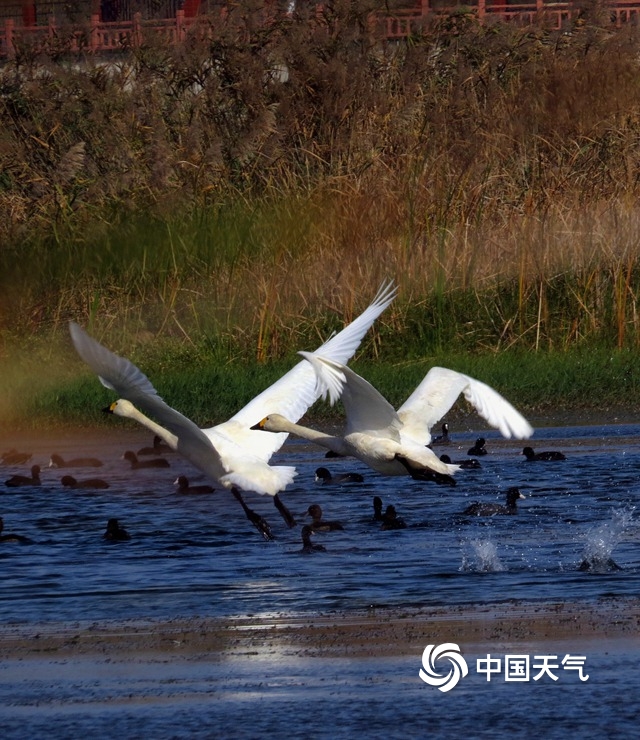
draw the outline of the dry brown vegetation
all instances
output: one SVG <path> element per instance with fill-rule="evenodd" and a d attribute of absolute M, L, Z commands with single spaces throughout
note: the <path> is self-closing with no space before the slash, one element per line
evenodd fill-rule
<path fill-rule="evenodd" d="M 323 14 L 264 23 L 251 1 L 236 6 L 225 16 L 210 16 L 175 49 L 155 41 L 110 63 L 55 54 L 46 60 L 25 49 L 0 74 L 0 231 L 2 282 L 0 327 L 14 334 L 53 326 L 70 317 L 191 340 L 213 331 L 261 361 L 298 345 L 299 334 L 314 335 L 330 307 L 348 319 L 386 276 L 401 284 L 401 301 L 385 320 L 392 336 L 403 332 L 418 352 L 454 341 L 462 348 L 497 351 L 508 347 L 561 348 L 592 341 L 622 348 L 638 342 L 640 143 L 640 38 L 634 25 L 617 31 L 599 23 L 595 12 L 563 32 L 503 25 L 482 26 L 464 12 L 435 22 L 400 44 L 382 43 L 369 19 L 367 3 L 340 0 L 325 5 Z"/>

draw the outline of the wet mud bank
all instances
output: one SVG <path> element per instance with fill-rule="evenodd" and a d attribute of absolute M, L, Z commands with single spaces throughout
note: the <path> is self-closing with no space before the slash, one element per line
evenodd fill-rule
<path fill-rule="evenodd" d="M 367 612 L 267 619 L 206 619 L 192 618 L 152 621 L 47 624 L 23 626 L 6 625 L 0 628 L 0 660 L 37 658 L 57 660 L 73 656 L 130 658 L 165 654 L 194 658 L 220 653 L 227 655 L 275 654 L 311 657 L 382 657 L 414 654 L 427 644 L 455 640 L 466 644 L 571 641 L 602 639 L 620 639 L 640 645 L 640 599 L 610 599 L 596 603 L 518 604 L 487 604 L 473 608 L 453 607 L 420 610 L 378 609 Z"/>

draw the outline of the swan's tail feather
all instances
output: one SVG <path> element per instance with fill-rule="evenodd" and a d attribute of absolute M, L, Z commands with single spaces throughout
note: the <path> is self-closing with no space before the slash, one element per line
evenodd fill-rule
<path fill-rule="evenodd" d="M 263 495 L 269 495 L 274 496 L 292 483 L 297 474 L 296 468 L 292 466 L 269 466 L 269 474 L 266 476 L 261 476 L 258 482 L 255 477 L 243 475 L 237 472 L 231 472 L 226 474 L 220 478 L 220 482 L 227 488 L 236 487 L 244 491 L 251 491 Z"/>
<path fill-rule="evenodd" d="M 460 465 L 451 463 L 444 463 L 435 456 L 435 459 L 429 459 L 429 460 L 425 467 L 435 472 L 445 475 L 453 475 L 461 469 Z"/>

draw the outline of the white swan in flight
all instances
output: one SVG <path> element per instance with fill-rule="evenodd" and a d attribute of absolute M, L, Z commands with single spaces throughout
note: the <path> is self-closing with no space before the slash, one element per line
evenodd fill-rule
<path fill-rule="evenodd" d="M 266 435 L 251 430 L 251 424 L 269 413 L 279 412 L 298 420 L 320 395 L 314 369 L 304 359 L 227 421 L 210 428 L 202 429 L 163 401 L 147 377 L 130 361 L 113 353 L 87 334 L 76 322 L 70 322 L 70 331 L 73 343 L 80 356 L 98 376 L 102 383 L 122 397 L 108 407 L 112 413 L 134 419 L 156 434 L 208 476 L 230 490 L 240 502 L 247 516 L 268 540 L 272 538 L 269 525 L 246 505 L 239 491 L 250 491 L 273 496 L 275 505 L 291 527 L 295 521 L 277 494 L 291 483 L 296 473 L 291 466 L 270 466 L 269 460 L 285 441 L 288 434 Z M 382 285 L 370 306 L 350 324 L 323 344 L 318 351 L 344 362 L 352 357 L 368 329 L 395 297 L 396 290 L 391 282 Z"/>
<path fill-rule="evenodd" d="M 497 392 L 485 384 L 461 373 L 438 367 L 432 368 L 412 394 L 397 411 L 369 382 L 344 365 L 315 353 L 299 352 L 315 370 L 320 394 L 328 397 L 332 404 L 341 398 L 346 412 L 345 432 L 339 436 L 328 435 L 296 424 L 278 414 L 267 416 L 254 428 L 275 432 L 288 431 L 329 449 L 337 454 L 354 456 L 383 475 L 410 475 L 415 478 L 450 484 L 456 482 L 450 477 L 460 466 L 443 463 L 427 445 L 431 442 L 430 429 L 451 407 L 462 392 L 479 414 L 506 437 L 527 438 L 533 433 L 533 428 L 521 414 Z"/>

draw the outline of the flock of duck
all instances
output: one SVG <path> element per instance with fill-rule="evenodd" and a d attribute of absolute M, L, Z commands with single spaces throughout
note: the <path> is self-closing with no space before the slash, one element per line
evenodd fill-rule
<path fill-rule="evenodd" d="M 162 457 L 141 460 L 137 457 L 174 452 L 156 436 L 152 446 L 142 448 L 136 453 L 127 450 L 121 457 L 130 463 L 131 469 L 159 468 L 170 468 L 170 462 Z M 57 469 L 75 469 L 98 468 L 103 466 L 103 461 L 94 457 L 86 457 L 66 459 L 54 452 L 50 457 L 48 468 Z M 68 473 L 60 477 L 60 482 L 63 487 L 72 489 L 93 490 L 107 489 L 111 486 L 106 480 L 97 477 L 78 479 Z M 3 481 L 7 488 L 42 486 L 41 466 L 35 463 L 30 470 L 31 475 L 15 474 Z M 20 452 L 13 448 L 0 455 L 0 464 L 4 466 L 13 466 L 28 463 L 34 455 L 29 452 Z M 103 536 L 106 540 L 120 541 L 129 540 L 130 536 L 119 524 L 117 518 L 108 519 L 106 530 Z M 182 493 L 214 492 L 214 488 L 210 486 L 190 486 L 186 476 L 180 475 L 175 482 L 178 491 Z M 26 544 L 32 544 L 31 539 L 15 533 L 3 534 L 4 522 L 0 516 L 0 542 L 14 542 Z"/>
<path fill-rule="evenodd" d="M 242 507 L 248 519 L 267 540 L 275 537 L 268 522 L 244 501 L 248 493 L 269 495 L 289 528 L 297 522 L 279 495 L 298 475 L 294 466 L 270 464 L 271 457 L 281 448 L 290 433 L 328 450 L 327 456 L 353 456 L 382 476 L 405 476 L 439 485 L 455 485 L 455 474 L 461 469 L 480 465 L 477 460 L 452 461 L 447 455 L 438 456 L 433 448 L 448 441 L 448 424 L 442 424 L 442 434 L 432 437 L 430 431 L 462 394 L 482 418 L 507 438 L 528 439 L 534 431 L 529 422 L 493 388 L 460 372 L 433 366 L 407 400 L 397 410 L 365 379 L 346 366 L 370 327 L 395 298 L 396 289 L 391 283 L 383 284 L 370 305 L 359 317 L 313 352 L 299 352 L 304 359 L 225 422 L 203 429 L 163 401 L 146 375 L 129 360 L 110 351 L 74 322 L 70 322 L 70 335 L 76 351 L 105 387 L 119 395 L 104 411 L 135 420 L 154 434 L 154 446 L 124 455 L 133 469 L 170 466 L 163 457 L 143 461 L 138 457 L 168 451 L 177 452 L 214 483 L 230 491 Z M 344 431 L 336 435 L 298 424 L 298 420 L 321 396 L 333 404 L 341 400 L 345 415 Z M 314 551 L 322 546 L 312 545 L 309 537 L 323 525 L 321 508 L 314 504 L 306 511 L 313 521 L 302 530 L 303 551 Z M 406 526 L 391 504 L 383 514 L 381 502 L 374 501 L 374 517 L 385 530 Z M 506 507 L 490 511 L 484 503 L 465 513 L 480 515 L 515 512 L 516 489 L 508 489 Z M 101 479 L 78 480 L 67 473 L 60 482 L 70 488 L 106 488 L 109 484 Z M 9 487 L 40 484 L 40 466 L 33 465 L 30 476 L 15 475 L 4 482 Z M 64 461 L 59 455 L 51 455 L 51 468 L 99 467 L 100 460 Z M 315 479 L 320 483 L 361 482 L 361 474 L 351 474 L 348 480 L 333 477 L 327 468 L 318 468 Z M 1 457 L 5 465 L 25 464 L 30 458 L 12 449 Z M 183 475 L 175 482 L 181 492 L 211 492 L 212 486 L 193 488 Z M 536 453 L 528 446 L 522 451 L 528 460 L 556 459 L 561 453 Z M 120 539 L 118 520 L 110 520 L 104 538 Z M 486 453 L 485 440 L 479 438 L 468 456 L 481 456 Z"/>
<path fill-rule="evenodd" d="M 156 435 L 151 446 L 143 447 L 136 452 L 126 451 L 121 458 L 128 461 L 132 470 L 170 468 L 170 462 L 163 457 L 139 458 L 154 455 L 165 455 L 174 451 Z M 311 535 L 317 532 L 330 532 L 344 529 L 341 522 L 323 519 L 323 512 L 320 504 L 311 504 L 304 514 L 312 519 L 301 531 L 303 546 L 301 552 L 308 553 L 327 550 L 324 546 L 311 543 Z M 525 498 L 516 486 L 506 490 L 506 504 L 475 502 L 464 509 L 463 515 L 481 516 L 508 515 L 517 513 L 517 500 Z M 380 524 L 381 531 L 407 528 L 407 523 L 398 515 L 394 505 L 389 504 L 383 512 L 383 500 L 378 496 L 373 497 L 373 521 Z M 321 485 L 339 485 L 363 483 L 365 479 L 361 473 L 350 472 L 333 475 L 324 465 L 315 471 L 315 482 Z M 65 459 L 55 452 L 50 458 L 48 468 L 61 469 L 102 467 L 103 463 L 100 459 L 92 457 Z M 80 480 L 66 473 L 60 479 L 61 485 L 66 488 L 88 490 L 109 489 L 110 484 L 102 478 L 84 478 Z M 16 474 L 5 480 L 5 486 L 12 488 L 42 485 L 40 465 L 32 465 L 31 476 Z M 192 485 L 186 475 L 179 475 L 174 484 L 180 494 L 211 494 L 216 488 L 208 484 Z M 112 541 L 129 541 L 131 537 L 115 518 L 109 518 L 103 538 Z M 15 465 L 27 463 L 31 460 L 33 454 L 12 449 L 0 455 L 0 462 L 4 465 Z M 523 453 L 528 461 L 553 460 L 565 460 L 564 454 L 556 451 L 533 452 L 532 448 L 524 447 Z M 31 539 L 15 533 L 3 534 L 4 522 L 0 516 L 0 542 L 32 543 Z M 486 441 L 480 437 L 468 451 L 468 455 L 479 456 L 487 454 Z M 443 434 L 432 440 L 431 447 L 450 443 L 446 422 L 443 426 Z M 461 469 L 482 467 L 475 456 L 457 463 Z M 452 463 L 445 453 L 439 458 L 446 463 Z"/>

